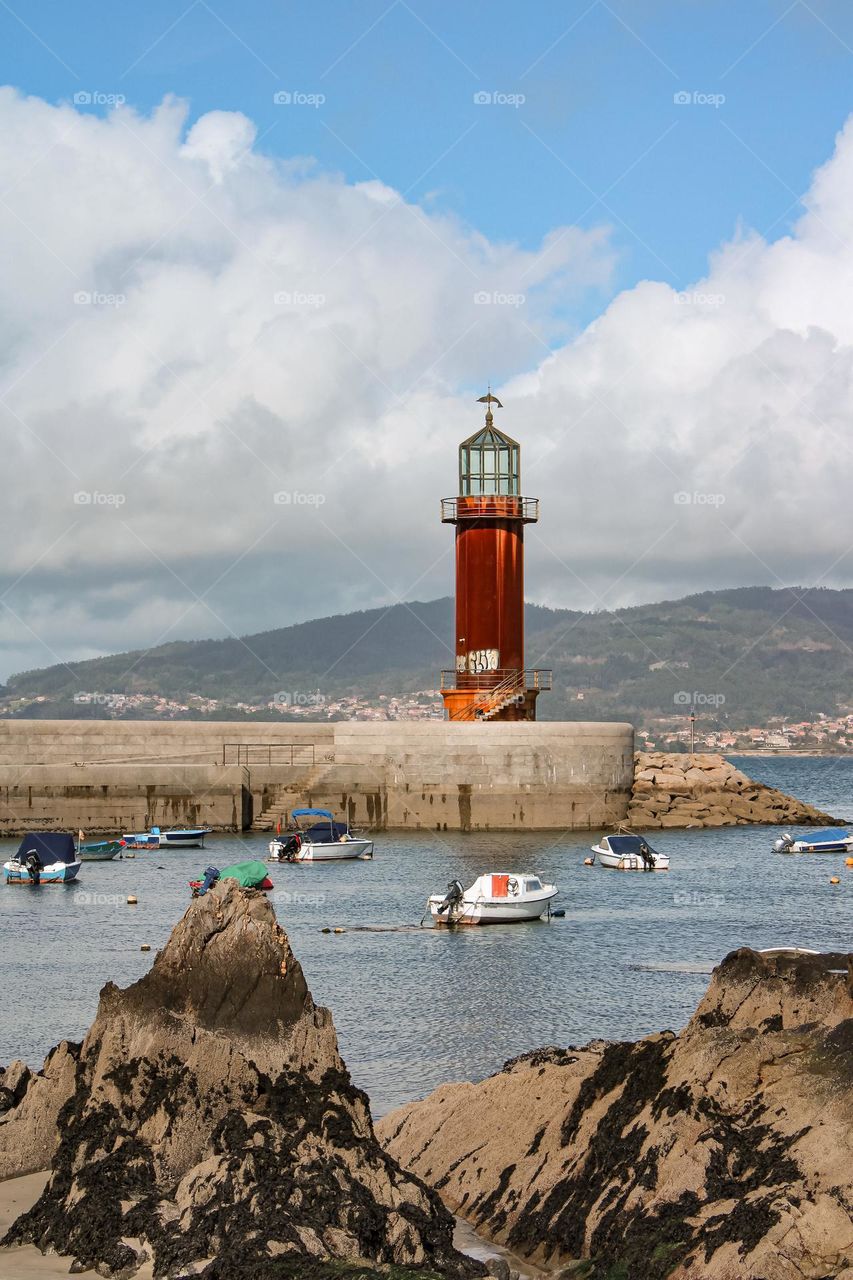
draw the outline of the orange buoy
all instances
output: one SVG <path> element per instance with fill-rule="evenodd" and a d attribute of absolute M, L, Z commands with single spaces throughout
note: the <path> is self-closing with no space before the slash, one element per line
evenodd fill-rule
<path fill-rule="evenodd" d="M 830 879 L 830 883 L 835 885 L 840 883 L 840 881 L 839 877 L 831 877 Z"/>
<path fill-rule="evenodd" d="M 594 865 L 592 858 L 588 857 L 584 859 L 584 866 L 590 866 Z"/>
<path fill-rule="evenodd" d="M 845 865 L 848 867 L 853 867 L 853 857 L 848 857 L 845 861 Z"/>

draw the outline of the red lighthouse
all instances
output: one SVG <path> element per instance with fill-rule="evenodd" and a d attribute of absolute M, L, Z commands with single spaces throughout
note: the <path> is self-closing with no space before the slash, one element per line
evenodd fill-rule
<path fill-rule="evenodd" d="M 456 525 L 456 670 L 442 672 L 442 695 L 449 720 L 535 720 L 536 700 L 541 689 L 550 687 L 551 671 L 524 671 L 524 611 L 523 544 L 524 525 L 538 521 L 538 500 L 520 496 L 520 445 L 494 427 L 492 405 L 502 408 L 500 401 L 489 392 L 478 401 L 487 405 L 484 427 L 459 446 L 459 497 L 442 499 L 441 520 Z"/>

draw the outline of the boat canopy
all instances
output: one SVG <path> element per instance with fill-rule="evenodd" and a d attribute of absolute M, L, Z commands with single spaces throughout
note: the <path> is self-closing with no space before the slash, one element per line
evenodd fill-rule
<path fill-rule="evenodd" d="M 842 827 L 823 829 L 808 833 L 798 838 L 809 844 L 826 843 L 835 843 L 850 838 L 850 830 Z"/>
<path fill-rule="evenodd" d="M 641 844 L 645 844 L 647 848 L 652 848 L 643 837 L 633 834 L 626 835 L 612 835 L 606 838 L 607 844 L 612 852 L 621 856 L 639 853 Z"/>
<path fill-rule="evenodd" d="M 77 853 L 74 838 L 67 833 L 40 832 L 27 834 L 22 840 L 16 855 L 18 861 L 23 862 L 30 853 L 35 852 L 44 866 L 49 866 L 58 862 L 71 864 L 77 861 Z"/>
<path fill-rule="evenodd" d="M 295 809 L 291 811 L 291 817 L 294 818 L 306 816 L 317 817 L 322 817 L 331 821 L 335 818 L 333 814 L 330 810 L 315 808 L 305 808 L 303 809 Z"/>

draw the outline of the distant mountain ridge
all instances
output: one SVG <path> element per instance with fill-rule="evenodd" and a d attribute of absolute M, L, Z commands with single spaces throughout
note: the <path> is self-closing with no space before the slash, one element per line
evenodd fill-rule
<path fill-rule="evenodd" d="M 778 714 L 800 721 L 849 709 L 853 688 L 853 589 L 752 587 L 705 592 L 677 600 L 605 612 L 588 613 L 526 605 L 526 665 L 553 668 L 554 690 L 540 697 L 539 710 L 543 719 L 630 719 L 640 724 L 652 717 L 685 714 L 694 706 L 698 714 L 734 724 L 761 723 Z M 103 708 L 82 707 L 73 700 L 81 691 L 108 694 L 155 694 L 184 701 L 192 693 L 227 703 L 267 704 L 283 691 L 319 691 L 327 701 L 350 695 L 399 695 L 438 687 L 440 669 L 452 667 L 453 601 L 447 598 L 327 617 L 241 638 L 174 642 L 150 649 L 25 672 L 11 677 L 2 693 L 2 715 L 104 715 Z M 38 695 L 48 701 L 15 712 L 14 703 Z"/>

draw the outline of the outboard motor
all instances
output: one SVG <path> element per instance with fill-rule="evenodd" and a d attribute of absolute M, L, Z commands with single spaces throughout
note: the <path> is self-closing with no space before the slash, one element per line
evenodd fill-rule
<path fill-rule="evenodd" d="M 464 888 L 462 884 L 459 880 L 455 880 L 448 883 L 446 896 L 437 909 L 439 915 L 443 914 L 448 911 L 451 912 L 461 904 L 464 893 Z"/>
<path fill-rule="evenodd" d="M 302 839 L 298 832 L 289 836 L 284 842 L 279 854 L 279 860 L 294 861 L 302 843 Z"/>
<path fill-rule="evenodd" d="M 644 840 L 640 840 L 639 849 L 645 870 L 654 870 L 656 864 L 656 860 L 654 855 L 650 848 Z"/>
<path fill-rule="evenodd" d="M 785 833 L 775 840 L 773 846 L 774 851 L 780 853 L 789 851 L 793 846 L 794 840 L 790 833 Z"/>
<path fill-rule="evenodd" d="M 194 892 L 194 896 L 203 896 L 220 880 L 220 869 L 210 866 L 205 870 L 203 883 Z"/>
<path fill-rule="evenodd" d="M 40 884 L 40 875 L 43 865 L 36 851 L 34 850 L 29 852 L 25 860 L 25 866 L 30 878 L 32 884 L 36 885 Z"/>

